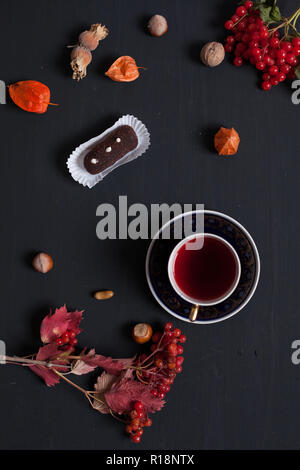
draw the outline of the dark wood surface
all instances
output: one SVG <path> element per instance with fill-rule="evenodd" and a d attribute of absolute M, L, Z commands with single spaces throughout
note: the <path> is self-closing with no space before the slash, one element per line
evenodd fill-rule
<path fill-rule="evenodd" d="M 160 323 L 170 319 L 151 296 L 145 280 L 144 265 L 148 241 L 117 240 L 99 241 L 96 236 L 96 207 L 105 201 L 117 206 L 119 195 L 128 195 L 128 203 L 204 203 L 206 208 L 224 212 L 240 221 L 252 234 L 260 251 L 262 266 L 261 280 L 255 296 L 243 311 L 228 321 L 209 326 L 195 326 L 175 321 L 187 335 L 184 370 L 168 397 L 167 407 L 153 418 L 153 427 L 145 432 L 140 449 L 252 449 L 299 448 L 299 397 L 300 369 L 291 364 L 291 342 L 300 336 L 299 285 L 299 108 L 291 103 L 291 89 L 285 84 L 265 94 L 257 87 L 257 75 L 253 67 L 235 69 L 228 59 L 217 69 L 205 68 L 199 61 L 201 45 L 208 40 L 223 40 L 223 23 L 233 12 L 236 2 L 227 0 L 153 0 L 147 3 L 137 0 L 7 1 L 1 3 L 1 77 L 7 84 L 26 79 L 40 80 L 51 88 L 52 100 L 60 105 L 41 116 L 23 112 L 10 101 L 0 106 L 1 126 L 1 295 L 0 338 L 5 340 L 9 354 L 31 354 L 39 347 L 39 323 L 49 310 L 66 303 L 69 307 L 85 310 L 84 331 L 80 337 L 80 346 L 95 346 L 100 353 L 120 357 L 132 356 L 138 349 L 130 337 L 130 327 L 137 321 Z M 0 374 L 1 449 L 133 449 L 120 423 L 91 409 L 78 392 L 63 384 L 48 390 L 36 375 L 21 367 L 1 366 Z M 151 133 L 152 145 L 146 155 L 114 172 L 91 191 L 72 181 L 66 169 L 66 158 L 76 146 L 103 131 L 125 113 L 134 114 L 145 123 Z M 96 21 L 104 22 L 110 29 L 109 37 L 94 52 L 87 78 L 79 83 L 72 82 L 67 45 L 74 44 L 78 34 Z M 114 60 L 121 55 L 132 55 L 139 65 L 148 68 L 134 84 L 120 84 L 109 80 L 104 73 Z M 231 158 L 219 158 L 212 148 L 213 135 L 220 125 L 237 128 L 242 141 L 238 155 Z M 52 253 L 55 264 L 53 271 L 44 277 L 30 267 L 31 254 L 41 250 Z M 155 13 L 166 15 L 170 29 L 164 38 L 151 38 L 145 30 L 148 18 Z M 109 287 L 115 291 L 114 299 L 98 304 L 91 296 L 92 290 Z M 297 0 L 280 1 L 286 15 L 300 6 Z M 96 376 L 88 380 L 90 388 Z"/>

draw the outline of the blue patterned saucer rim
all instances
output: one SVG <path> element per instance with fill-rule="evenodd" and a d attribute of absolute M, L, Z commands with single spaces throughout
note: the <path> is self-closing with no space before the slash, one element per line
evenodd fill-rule
<path fill-rule="evenodd" d="M 248 243 L 251 253 L 252 263 L 249 262 L 250 270 L 249 281 L 246 281 L 246 292 L 243 294 L 245 298 L 238 299 L 238 287 L 232 295 L 233 297 L 231 310 L 227 313 L 228 303 L 223 305 L 225 306 L 220 314 L 220 308 L 216 304 L 214 313 L 207 316 L 205 310 L 202 316 L 200 311 L 200 318 L 193 323 L 198 324 L 209 324 L 223 321 L 235 315 L 245 307 L 252 297 L 258 285 L 260 274 L 260 259 L 258 250 L 252 237 L 242 224 L 231 217 L 220 212 L 209 210 L 193 210 L 195 211 L 186 212 L 175 217 L 166 223 L 157 233 L 153 238 L 148 249 L 146 260 L 146 276 L 149 287 L 152 294 L 158 303 L 165 310 L 170 314 L 180 320 L 191 323 L 189 319 L 189 311 L 192 305 L 178 297 L 177 302 L 184 304 L 184 314 L 178 313 L 169 305 L 165 302 L 160 294 L 155 288 L 152 278 L 152 274 L 150 268 L 151 256 L 156 243 L 160 240 L 160 234 L 169 226 L 181 218 L 190 216 L 191 218 L 197 214 L 204 213 L 204 217 L 208 217 L 208 220 L 215 218 L 228 222 L 227 230 L 233 230 L 233 226 L 244 238 L 243 244 Z M 169 283 L 167 289 L 172 291 L 173 296 L 177 295 L 171 286 L 170 282 L 165 279 L 165 284 Z M 178 239 L 174 242 L 178 243 Z M 248 257 L 250 253 L 246 253 Z"/>

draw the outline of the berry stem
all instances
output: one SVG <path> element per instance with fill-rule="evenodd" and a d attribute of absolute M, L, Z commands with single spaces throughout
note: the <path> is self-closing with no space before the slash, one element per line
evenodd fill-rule
<path fill-rule="evenodd" d="M 58 367 L 59 365 L 58 364 L 54 364 L 50 362 L 45 361 L 41 361 L 33 359 L 29 359 L 24 357 L 12 356 L 0 355 L 0 361 L 6 361 L 2 363 L 4 364 L 2 365 L 9 364 L 21 365 L 23 366 L 38 365 L 43 366 L 49 368 Z M 59 366 L 63 367 L 71 368 L 71 366 L 62 364 L 64 365 Z"/>

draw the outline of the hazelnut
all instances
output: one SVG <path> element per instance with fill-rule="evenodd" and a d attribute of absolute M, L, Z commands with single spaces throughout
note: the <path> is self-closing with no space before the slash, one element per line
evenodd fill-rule
<path fill-rule="evenodd" d="M 53 260 L 51 256 L 49 254 L 41 252 L 34 257 L 32 261 L 32 265 L 34 269 L 41 273 L 46 273 L 50 271 L 53 267 Z"/>
<path fill-rule="evenodd" d="M 217 66 L 223 62 L 225 56 L 225 52 L 224 48 L 222 44 L 217 42 L 210 42 L 206 44 L 205 44 L 202 49 L 200 55 L 202 62 L 206 65 L 212 67 L 213 67 Z"/>
<path fill-rule="evenodd" d="M 112 290 L 101 290 L 103 291 L 98 291 L 94 293 L 94 298 L 97 300 L 104 300 L 109 299 L 113 297 L 114 293 Z"/>
<path fill-rule="evenodd" d="M 167 21 L 165 17 L 161 15 L 156 15 L 152 16 L 148 23 L 148 29 L 151 35 L 157 37 L 159 37 L 163 35 L 167 32 L 168 28 L 168 26 Z"/>
<path fill-rule="evenodd" d="M 134 326 L 133 330 L 132 335 L 135 342 L 142 344 L 147 342 L 151 339 L 153 331 L 151 325 L 144 323 L 140 323 Z"/>

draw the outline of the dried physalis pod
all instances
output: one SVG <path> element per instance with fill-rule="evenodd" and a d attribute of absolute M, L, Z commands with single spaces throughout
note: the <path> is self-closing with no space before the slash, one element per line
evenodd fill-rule
<path fill-rule="evenodd" d="M 99 44 L 99 40 L 100 41 L 106 38 L 108 34 L 108 30 L 105 25 L 97 24 L 93 24 L 90 29 L 89 31 L 85 31 L 80 34 L 78 40 L 79 44 L 84 47 L 90 50 L 91 51 L 95 50 Z"/>
<path fill-rule="evenodd" d="M 73 71 L 73 79 L 78 81 L 84 78 L 87 74 L 86 69 L 90 63 L 92 59 L 91 51 L 96 49 L 100 41 L 104 39 L 108 34 L 108 29 L 104 25 L 98 24 L 93 24 L 89 31 L 85 31 L 80 34 L 78 40 L 78 44 L 72 49 L 71 56 L 71 60 L 70 64 Z"/>
<path fill-rule="evenodd" d="M 214 137 L 214 144 L 217 151 L 219 155 L 233 155 L 237 153 L 240 141 L 239 135 L 234 128 L 229 129 L 221 127 Z"/>
<path fill-rule="evenodd" d="M 105 74 L 110 78 L 115 81 L 122 82 L 130 82 L 135 80 L 140 76 L 138 68 L 143 68 L 137 66 L 135 61 L 132 57 L 128 56 L 121 56 L 114 62 Z"/>
<path fill-rule="evenodd" d="M 84 47 L 82 46 L 76 46 L 73 50 L 72 48 L 71 57 L 71 67 L 73 71 L 73 79 L 75 79 L 78 81 L 86 76 L 86 69 L 87 67 L 90 63 L 92 59 L 92 55 L 90 51 Z"/>
<path fill-rule="evenodd" d="M 32 112 L 42 114 L 46 112 L 49 105 L 54 105 L 54 103 L 50 103 L 50 91 L 48 87 L 44 84 L 40 82 L 32 80 L 28 80 L 26 81 L 20 81 L 8 86 L 10 96 L 14 103 L 22 109 L 28 112 Z"/>

